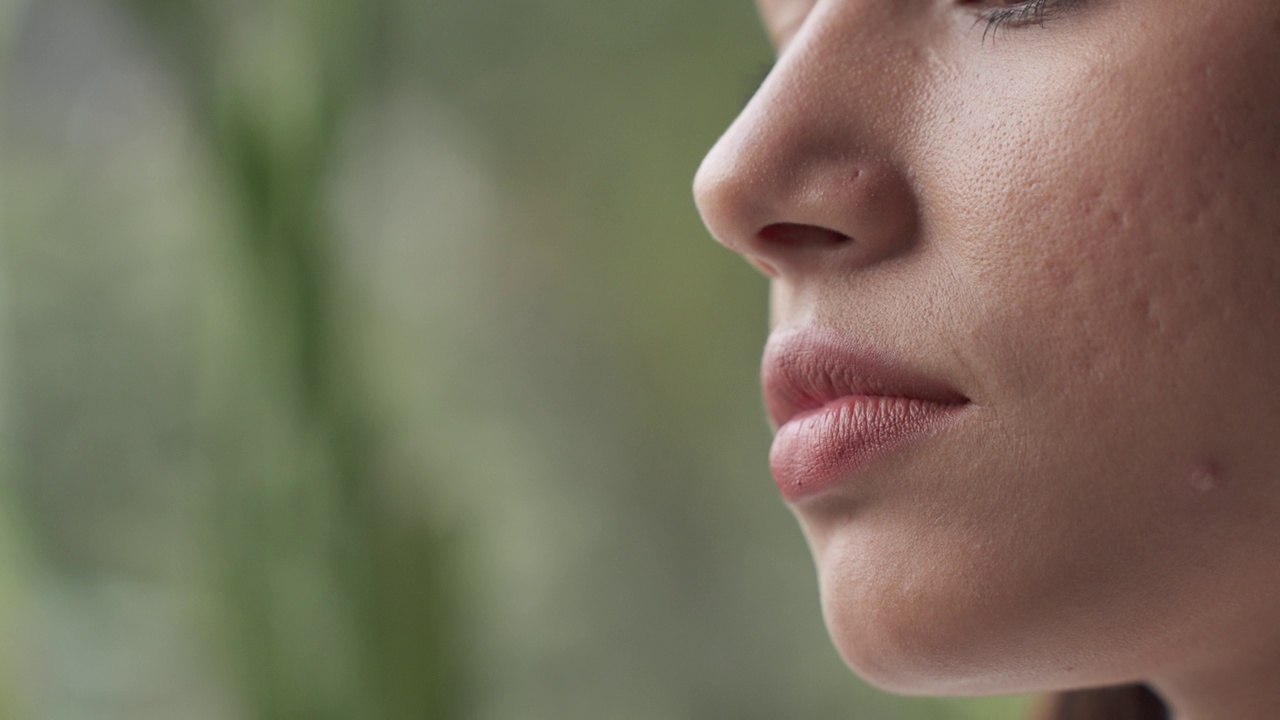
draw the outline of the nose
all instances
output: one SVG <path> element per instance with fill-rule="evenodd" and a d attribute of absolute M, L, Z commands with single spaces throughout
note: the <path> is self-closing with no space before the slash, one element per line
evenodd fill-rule
<path fill-rule="evenodd" d="M 694 196 L 705 225 L 719 242 L 744 256 L 769 276 L 795 281 L 822 272 L 851 272 L 908 250 L 917 230 L 917 201 L 902 163 L 895 159 L 895 139 L 900 137 L 906 108 L 901 95 L 909 89 L 901 63 L 901 49 L 865 12 L 859 17 L 841 17 L 828 13 L 826 17 L 808 17 L 758 92 L 705 158 L 694 179 Z M 830 4 L 847 7 L 871 2 Z"/>

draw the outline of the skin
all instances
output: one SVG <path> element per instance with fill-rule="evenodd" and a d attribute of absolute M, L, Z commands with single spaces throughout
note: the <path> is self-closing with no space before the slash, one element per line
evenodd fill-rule
<path fill-rule="evenodd" d="M 695 200 L 712 235 L 771 276 L 773 328 L 826 326 L 959 390 L 971 400 L 959 422 L 904 449 L 878 457 L 835 491 L 794 506 L 816 559 L 827 626 L 843 658 L 858 674 L 884 689 L 911 694 L 993 694 L 1149 681 L 1181 719 L 1280 717 L 1280 326 L 1280 3 L 1269 0 L 1174 4 L 1166 0 L 1096 0 L 1064 5 L 1039 25 L 984 31 L 978 16 L 996 4 L 966 0 L 761 0 L 760 9 L 779 56 L 773 72 L 703 162 L 695 181 Z"/>

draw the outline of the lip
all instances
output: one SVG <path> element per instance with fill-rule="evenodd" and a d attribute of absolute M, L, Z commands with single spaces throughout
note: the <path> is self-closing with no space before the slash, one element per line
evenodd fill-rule
<path fill-rule="evenodd" d="M 784 498 L 792 503 L 820 494 L 852 480 L 857 471 L 878 458 L 934 433 L 969 403 L 969 399 L 946 383 L 917 372 L 905 364 L 878 354 L 832 331 L 812 327 L 774 332 L 767 343 L 762 364 L 762 386 L 769 417 L 777 428 L 770 454 L 770 470 Z"/>

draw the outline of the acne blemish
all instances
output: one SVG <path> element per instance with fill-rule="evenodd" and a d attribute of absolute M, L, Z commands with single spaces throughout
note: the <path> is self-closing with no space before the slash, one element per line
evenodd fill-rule
<path fill-rule="evenodd" d="M 1214 461 L 1205 461 L 1193 465 L 1187 477 L 1188 483 L 1193 490 L 1200 492 L 1207 492 L 1219 488 L 1223 481 L 1221 467 Z"/>

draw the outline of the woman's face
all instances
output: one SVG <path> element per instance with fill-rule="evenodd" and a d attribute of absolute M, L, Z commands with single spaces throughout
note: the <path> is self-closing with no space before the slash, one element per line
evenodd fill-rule
<path fill-rule="evenodd" d="M 1270 0 L 1195 3 L 1164 0 L 760 0 L 762 13 L 779 55 L 772 73 L 705 160 L 694 183 L 697 202 L 711 233 L 771 276 L 773 335 L 765 375 L 774 420 L 784 424 L 774 444 L 772 467 L 808 538 L 818 566 L 825 618 L 839 651 L 855 670 L 881 687 L 908 693 L 990 693 L 1193 676 L 1206 664 L 1280 643 L 1273 615 L 1280 599 L 1280 290 L 1280 3 Z"/>

